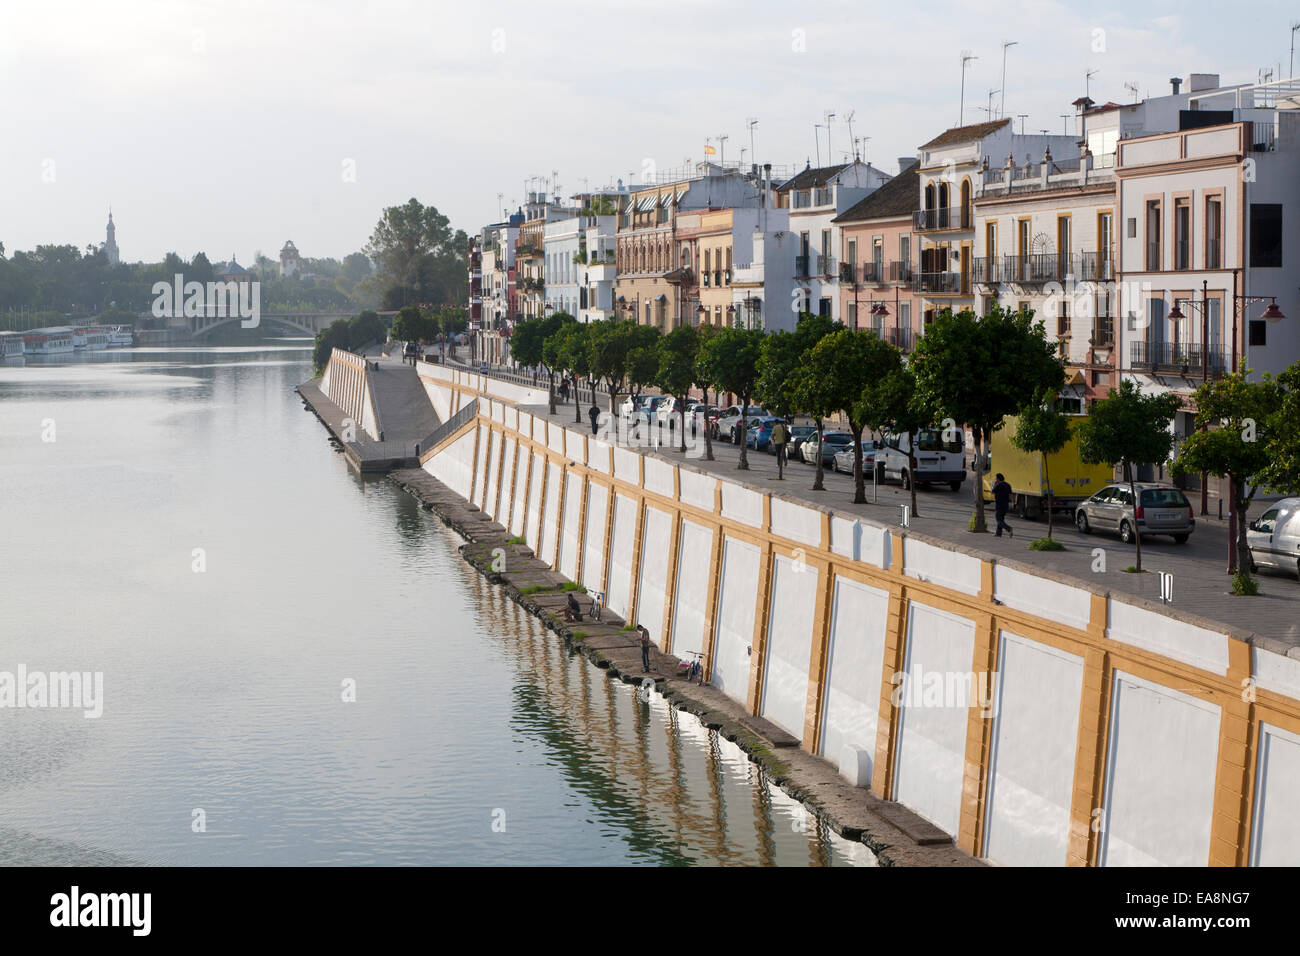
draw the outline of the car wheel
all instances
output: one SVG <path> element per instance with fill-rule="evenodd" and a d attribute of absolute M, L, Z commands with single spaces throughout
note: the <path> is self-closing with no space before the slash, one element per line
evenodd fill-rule
<path fill-rule="evenodd" d="M 1134 535 L 1132 526 L 1128 520 L 1123 520 L 1119 527 L 1119 533 L 1121 541 L 1127 544 L 1133 543 Z"/>
<path fill-rule="evenodd" d="M 901 485 L 904 490 L 910 490 L 911 486 L 911 480 L 908 471 L 905 469 L 900 472 L 901 478 Z"/>
<path fill-rule="evenodd" d="M 962 481 L 949 481 L 951 491 L 956 492 L 960 492 L 962 485 Z"/>
<path fill-rule="evenodd" d="M 1085 512 L 1081 509 L 1076 513 L 1075 524 L 1080 533 L 1085 534 L 1090 534 L 1092 530 Z"/>
<path fill-rule="evenodd" d="M 1176 534 L 1172 536 L 1175 543 L 1179 544 L 1183 544 L 1187 543 L 1189 536 L 1188 534 Z"/>

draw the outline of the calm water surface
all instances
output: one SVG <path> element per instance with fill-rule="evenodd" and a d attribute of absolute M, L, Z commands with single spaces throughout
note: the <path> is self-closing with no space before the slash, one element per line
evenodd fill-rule
<path fill-rule="evenodd" d="M 654 697 L 643 703 L 634 688 L 609 680 L 480 578 L 456 553 L 460 539 L 388 481 L 354 477 L 291 388 L 311 375 L 307 342 L 283 340 L 256 347 L 146 349 L 54 358 L 0 368 L 0 671 L 101 671 L 104 682 L 103 715 L 89 720 L 78 710 L 0 708 L 0 863 L 281 864 L 870 864 L 870 851 L 806 824 L 797 804 L 764 782 L 740 750 Z M 355 682 L 355 702 L 343 702 L 346 681 Z"/>

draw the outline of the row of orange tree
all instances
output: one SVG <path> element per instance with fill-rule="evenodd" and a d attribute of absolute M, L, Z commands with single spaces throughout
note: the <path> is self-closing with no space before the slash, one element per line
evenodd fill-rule
<path fill-rule="evenodd" d="M 926 427 L 969 428 L 973 449 L 973 531 L 986 532 L 983 475 L 993 434 L 1008 416 L 1020 416 L 1014 444 L 1043 458 L 1062 449 L 1076 428 L 1082 458 L 1092 463 L 1120 464 L 1131 482 L 1137 465 L 1167 462 L 1173 448 L 1172 419 L 1180 407 L 1176 397 L 1145 395 L 1127 379 L 1076 425 L 1060 412 L 1057 396 L 1065 381 L 1064 361 L 1031 311 L 996 307 L 981 317 L 968 310 L 939 312 L 909 357 L 870 330 L 851 330 L 825 316 L 802 314 L 792 332 L 687 324 L 664 334 L 654 327 L 616 319 L 584 324 L 564 312 L 519 324 L 510 338 L 515 361 L 547 367 L 554 413 L 556 377 L 596 381 L 608 395 L 610 413 L 616 413 L 619 397 L 653 387 L 680 400 L 679 448 L 685 452 L 685 404 L 692 393 L 735 396 L 742 409 L 757 401 L 777 416 L 808 415 L 822 437 L 826 421 L 837 414 L 847 421 L 854 440 L 854 503 L 866 503 L 861 437 L 865 431 L 913 432 Z M 1287 492 L 1300 487 L 1300 368 L 1298 364 L 1277 378 L 1253 379 L 1246 369 L 1203 386 L 1196 395 L 1200 431 L 1185 440 L 1174 468 L 1229 478 L 1234 490 L 1232 506 L 1238 517 L 1238 561 L 1248 567 L 1244 516 L 1257 487 Z M 738 469 L 748 469 L 747 447 L 740 443 Z M 813 490 L 825 488 L 819 455 Z M 583 417 L 575 386 L 573 392 L 575 421 Z M 707 428 L 705 458 L 714 459 Z"/>

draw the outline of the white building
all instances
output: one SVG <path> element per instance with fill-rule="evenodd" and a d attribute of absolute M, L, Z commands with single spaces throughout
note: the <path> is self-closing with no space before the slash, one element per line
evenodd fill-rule
<path fill-rule="evenodd" d="M 800 309 L 841 320 L 838 255 L 840 236 L 833 219 L 891 179 L 891 175 L 857 159 L 853 162 L 814 169 L 810 166 L 776 187 L 775 205 L 789 214 L 789 229 L 795 240 L 789 254 L 792 280 L 803 293 Z M 765 258 L 769 281 L 776 264 Z"/>

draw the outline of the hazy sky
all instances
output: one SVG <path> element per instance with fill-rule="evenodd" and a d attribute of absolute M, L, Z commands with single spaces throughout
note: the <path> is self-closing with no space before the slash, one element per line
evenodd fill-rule
<path fill-rule="evenodd" d="M 757 116 L 756 157 L 780 165 L 816 161 L 813 127 L 832 109 L 831 144 L 837 160 L 850 148 L 846 116 L 854 110 L 854 135 L 870 137 L 866 157 L 885 169 L 958 120 L 962 49 L 978 56 L 967 69 L 965 122 L 984 120 L 989 90 L 1001 86 L 1002 42 L 1008 40 L 1006 115 L 1029 114 L 1025 129 L 1059 131 L 1091 68 L 1093 99 L 1130 101 L 1129 80 L 1154 95 L 1169 91 L 1168 77 L 1218 71 L 1226 84 L 1254 81 L 1261 66 L 1289 67 L 1291 10 L 1279 2 L 1252 3 L 1247 17 L 1222 2 L 1066 3 L 1037 0 L 914 4 L 867 2 L 712 2 L 708 0 L 397 2 L 28 2 L 5 0 L 0 12 L 0 234 L 7 253 L 42 243 L 99 243 L 111 202 L 122 256 L 127 261 L 160 259 L 167 251 L 249 261 L 256 249 L 273 256 L 287 238 L 306 256 L 342 256 L 363 246 L 382 208 L 416 196 L 471 233 L 494 217 L 500 191 L 506 204 L 522 200 L 527 177 L 558 171 L 563 194 L 624 179 L 632 183 L 647 158 L 663 169 L 702 158 L 706 138 L 728 133 L 726 158 L 750 160 L 747 118 Z"/>

